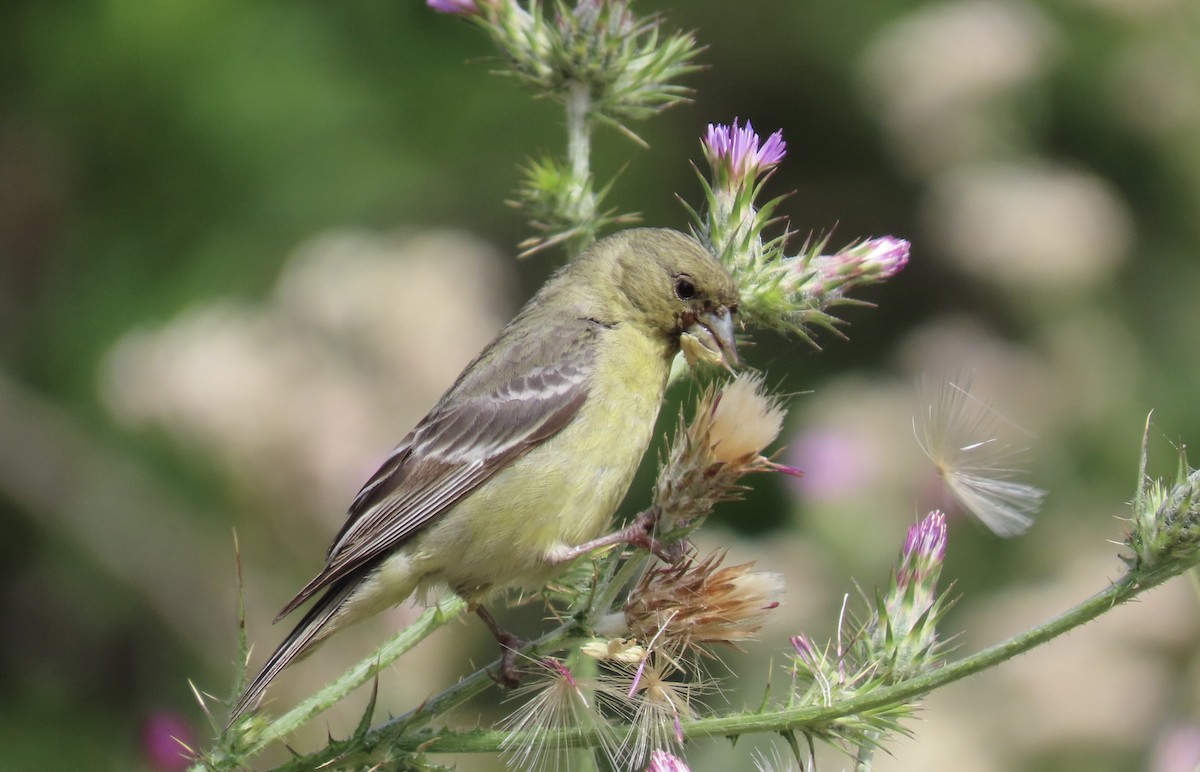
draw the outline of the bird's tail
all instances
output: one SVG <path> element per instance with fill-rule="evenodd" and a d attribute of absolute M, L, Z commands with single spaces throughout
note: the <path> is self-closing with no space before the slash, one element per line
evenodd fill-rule
<path fill-rule="evenodd" d="M 358 584 L 357 577 L 346 577 L 328 590 L 306 614 L 270 657 L 259 672 L 244 690 L 233 707 L 226 725 L 227 730 L 248 709 L 257 703 L 268 686 L 281 671 L 293 662 L 307 655 L 330 633 L 329 624 Z"/>

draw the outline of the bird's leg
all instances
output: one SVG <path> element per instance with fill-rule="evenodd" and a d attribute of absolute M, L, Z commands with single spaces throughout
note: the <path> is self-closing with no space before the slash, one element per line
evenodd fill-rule
<path fill-rule="evenodd" d="M 658 508 L 652 507 L 643 511 L 631 522 L 623 528 L 579 545 L 558 550 L 550 558 L 550 562 L 557 564 L 567 563 L 581 556 L 601 548 L 619 544 L 628 544 L 637 548 L 644 548 L 668 564 L 675 564 L 684 556 L 688 545 L 684 539 L 666 546 L 654 535 L 659 517 Z"/>
<path fill-rule="evenodd" d="M 501 627 L 492 615 L 481 604 L 474 608 L 476 613 L 489 629 L 500 644 L 502 649 L 499 672 L 493 673 L 489 671 L 489 675 L 499 684 L 508 688 L 514 688 L 519 685 L 521 675 L 515 664 L 517 652 L 525 644 L 520 638 Z"/>

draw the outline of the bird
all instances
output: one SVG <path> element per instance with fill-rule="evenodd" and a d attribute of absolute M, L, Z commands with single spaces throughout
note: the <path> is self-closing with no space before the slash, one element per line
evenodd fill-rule
<path fill-rule="evenodd" d="M 260 701 L 270 683 L 289 665 L 307 655 L 336 631 L 402 602 L 418 590 L 445 585 L 467 601 L 504 647 L 500 680 L 513 685 L 517 676 L 511 662 L 520 640 L 500 627 L 482 603 L 507 589 L 538 589 L 560 575 L 574 558 L 621 538 L 603 538 L 649 445 L 676 353 L 732 367 L 738 363 L 734 332 L 739 290 L 727 269 L 697 239 L 669 228 L 626 229 L 597 241 L 557 271 L 465 369 L 424 418 L 399 443 L 353 499 L 345 521 L 328 550 L 324 568 L 284 606 L 275 622 L 317 598 L 233 704 L 227 727 Z"/>

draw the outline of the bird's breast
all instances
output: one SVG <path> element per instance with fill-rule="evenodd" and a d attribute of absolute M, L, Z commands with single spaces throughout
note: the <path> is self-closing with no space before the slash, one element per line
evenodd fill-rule
<path fill-rule="evenodd" d="M 563 547 L 577 545 L 605 533 L 627 491 L 649 443 L 660 408 L 670 362 L 662 344 L 618 327 L 607 336 L 597 354 L 588 396 L 576 417 L 561 431 L 529 451 L 457 505 L 427 536 L 431 553 L 455 556 L 438 572 L 453 588 L 540 586 L 561 572 L 561 567 L 548 564 L 547 557 Z"/>

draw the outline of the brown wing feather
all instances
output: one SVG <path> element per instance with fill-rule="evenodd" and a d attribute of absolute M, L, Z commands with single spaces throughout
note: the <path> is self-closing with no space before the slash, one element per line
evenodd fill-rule
<path fill-rule="evenodd" d="M 565 331 L 545 337 L 525 353 L 516 376 L 481 396 L 464 396 L 453 388 L 392 453 L 355 498 L 346 521 L 328 553 L 326 567 L 280 611 L 280 619 L 320 591 L 357 570 L 384 557 L 503 468 L 570 423 L 586 400 L 594 347 L 588 339 L 598 328 L 587 320 L 579 320 L 585 331 Z"/>

